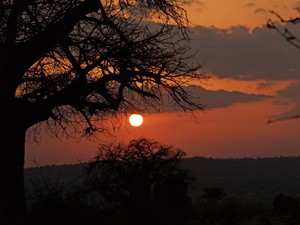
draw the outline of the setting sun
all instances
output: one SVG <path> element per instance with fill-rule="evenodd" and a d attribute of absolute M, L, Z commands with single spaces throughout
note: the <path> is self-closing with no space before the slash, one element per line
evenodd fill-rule
<path fill-rule="evenodd" d="M 132 126 L 136 127 L 140 126 L 143 122 L 143 117 L 139 114 L 133 114 L 129 117 L 129 121 Z"/>

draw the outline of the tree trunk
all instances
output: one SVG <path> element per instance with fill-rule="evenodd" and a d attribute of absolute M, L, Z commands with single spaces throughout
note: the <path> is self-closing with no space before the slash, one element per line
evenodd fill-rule
<path fill-rule="evenodd" d="M 24 178 L 24 162 L 25 140 L 26 130 L 22 124 L 21 120 L 19 120 L 14 116 L 17 112 L 6 113 L 7 109 L 1 107 L 1 111 L 0 134 L 0 225 L 17 225 L 23 223 L 25 211 L 25 201 Z"/>

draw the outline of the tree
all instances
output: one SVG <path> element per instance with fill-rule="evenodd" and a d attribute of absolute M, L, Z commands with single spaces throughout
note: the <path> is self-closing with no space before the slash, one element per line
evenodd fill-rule
<path fill-rule="evenodd" d="M 0 7 L 0 101 L 1 108 L 0 141 L 0 223 L 4 224 L 22 217 L 24 213 L 24 196 L 23 173 L 26 135 L 35 138 L 40 134 L 42 121 L 47 125 L 48 131 L 55 136 L 85 134 L 105 130 L 101 122 L 117 112 L 129 112 L 135 110 L 145 110 L 147 105 L 156 107 L 164 94 L 168 94 L 173 104 L 179 106 L 185 110 L 203 109 L 202 105 L 195 102 L 183 86 L 190 80 L 199 79 L 203 76 L 199 71 L 200 65 L 188 65 L 188 59 L 192 56 L 189 52 L 188 33 L 188 22 L 185 10 L 173 0 L 121 0 L 117 1 L 109 0 L 31 0 L 27 1 L 17 0 L 2 0 Z M 158 23 L 149 22 L 154 18 Z"/>
<path fill-rule="evenodd" d="M 188 192 L 193 178 L 189 171 L 181 167 L 180 164 L 185 154 L 182 150 L 160 144 L 155 141 L 142 138 L 133 140 L 127 145 L 122 144 L 116 145 L 102 145 L 96 156 L 89 164 L 87 168 L 87 174 L 86 185 L 89 193 L 94 193 L 93 199 L 97 199 L 104 205 L 111 208 L 114 215 L 118 215 L 116 224 L 158 224 L 170 225 L 181 224 L 187 224 L 191 217 L 191 204 Z"/>
<path fill-rule="evenodd" d="M 224 188 L 218 187 L 206 187 L 202 189 L 204 190 L 203 191 L 202 198 L 204 199 L 211 204 L 215 204 L 218 201 L 223 199 L 226 195 Z"/>
<path fill-rule="evenodd" d="M 201 197 L 205 200 L 204 209 L 202 215 L 204 217 L 203 221 L 209 225 L 211 225 L 215 224 L 219 221 L 221 220 L 220 204 L 221 200 L 225 198 L 226 197 L 226 193 L 224 189 L 225 188 L 217 187 L 207 187 L 203 188 L 203 193 Z"/>

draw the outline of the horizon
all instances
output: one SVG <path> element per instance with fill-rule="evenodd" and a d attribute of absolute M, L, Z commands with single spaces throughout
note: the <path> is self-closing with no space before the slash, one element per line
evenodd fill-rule
<path fill-rule="evenodd" d="M 262 160 L 281 159 L 300 159 L 300 155 L 296 155 L 292 156 L 292 155 L 290 156 L 279 156 L 261 157 L 246 157 L 228 158 L 220 158 L 210 157 L 198 156 L 194 156 L 186 157 L 182 158 L 182 161 L 186 160 L 195 159 L 215 160 Z M 84 161 L 84 162 L 59 164 L 53 164 L 37 165 L 23 168 L 26 169 L 37 169 L 46 167 L 67 166 L 75 166 L 89 163 L 89 161 Z"/>
<path fill-rule="evenodd" d="M 192 92 L 202 103 L 208 105 L 207 111 L 195 111 L 194 115 L 175 110 L 166 106 L 162 112 L 149 112 L 144 115 L 144 123 L 138 128 L 131 127 L 126 116 L 121 119 L 119 128 L 115 129 L 114 119 L 106 122 L 107 128 L 116 137 L 98 136 L 102 143 L 116 142 L 127 142 L 131 139 L 142 137 L 153 139 L 167 145 L 172 145 L 185 151 L 190 156 L 219 157 L 266 157 L 300 155 L 300 137 L 300 119 L 281 121 L 266 125 L 269 119 L 291 116 L 300 114 L 300 66 L 298 62 L 300 57 L 300 51 L 288 43 L 276 32 L 266 27 L 267 20 L 274 17 L 267 12 L 274 9 L 284 17 L 296 15 L 295 2 L 291 0 L 283 2 L 277 1 L 244 1 L 232 0 L 228 2 L 206 1 L 193 1 L 185 5 L 192 25 L 191 30 L 191 49 L 197 53 L 191 62 L 201 63 L 203 72 L 212 77 L 203 83 L 193 87 Z M 25 167 L 31 166 L 33 160 L 39 161 L 42 165 L 56 163 L 72 163 L 78 161 L 84 161 L 92 157 L 97 150 L 98 143 L 83 140 L 69 139 L 56 140 L 43 134 L 40 144 L 26 142 Z M 296 34 L 300 34 L 298 29 Z"/>

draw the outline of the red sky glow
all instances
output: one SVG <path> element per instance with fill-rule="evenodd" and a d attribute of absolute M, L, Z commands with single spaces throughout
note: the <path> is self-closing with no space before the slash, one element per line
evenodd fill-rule
<path fill-rule="evenodd" d="M 213 75 L 206 85 L 196 86 L 192 89 L 201 102 L 208 105 L 207 111 L 194 112 L 194 117 L 188 113 L 169 111 L 144 115 L 144 123 L 139 127 L 133 127 L 128 124 L 128 118 L 123 118 L 120 129 L 112 130 L 110 122 L 107 128 L 111 130 L 112 136 L 98 136 L 104 142 L 127 142 L 132 139 L 142 137 L 156 140 L 164 144 L 180 148 L 186 152 L 188 156 L 198 156 L 222 158 L 293 156 L 300 156 L 300 119 L 288 120 L 266 124 L 269 118 L 300 114 L 300 50 L 290 45 L 275 32 L 266 28 L 265 23 L 270 16 L 268 10 L 275 10 L 285 16 L 293 15 L 296 1 L 278 1 L 259 0 L 251 1 L 241 0 L 220 1 L 188 1 L 186 7 L 193 26 L 191 30 L 191 41 L 192 49 L 198 52 L 192 61 L 203 64 L 203 71 Z M 79 142 L 73 139 L 56 140 L 43 134 L 40 143 L 26 143 L 25 167 L 34 166 L 34 159 L 39 165 L 77 163 L 89 160 L 93 157 L 100 143 L 89 141 L 83 139 Z M 299 28 L 296 32 L 300 36 Z"/>

